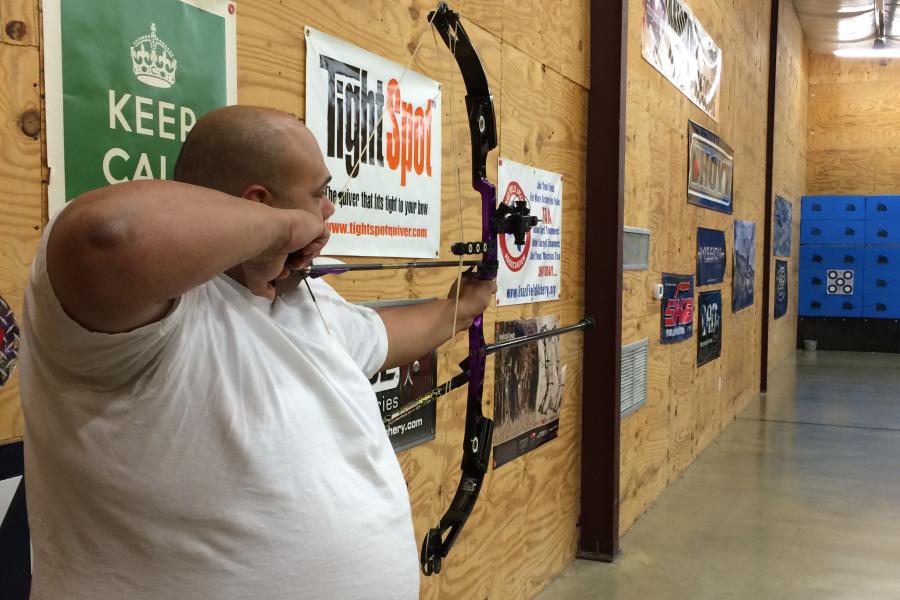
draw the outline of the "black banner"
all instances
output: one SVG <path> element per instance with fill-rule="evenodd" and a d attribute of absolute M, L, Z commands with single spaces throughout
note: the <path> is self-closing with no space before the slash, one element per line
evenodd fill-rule
<path fill-rule="evenodd" d="M 780 318 L 786 314 L 788 305 L 788 266 L 786 261 L 776 259 L 775 264 L 775 296 L 774 319 Z"/>
<path fill-rule="evenodd" d="M 698 228 L 697 247 L 698 254 L 697 267 L 697 286 L 701 286 L 723 282 L 726 268 L 725 239 L 724 231 L 702 228 Z"/>
<path fill-rule="evenodd" d="M 434 388 L 436 384 L 436 354 L 432 353 L 409 364 L 380 372 L 370 380 L 375 390 L 382 416 L 388 416 Z M 405 417 L 399 422 L 386 426 L 387 432 L 395 451 L 404 450 L 435 438 L 436 404 L 432 402 L 419 408 Z"/>
<path fill-rule="evenodd" d="M 698 367 L 718 358 L 721 354 L 722 332 L 722 319 L 723 315 L 721 290 L 703 292 L 699 294 L 699 305 L 698 309 L 700 326 L 697 363 Z"/>

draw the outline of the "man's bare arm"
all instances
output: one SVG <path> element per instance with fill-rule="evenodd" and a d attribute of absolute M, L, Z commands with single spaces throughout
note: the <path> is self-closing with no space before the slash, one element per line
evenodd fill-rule
<path fill-rule="evenodd" d="M 456 312 L 456 330 L 452 332 L 456 299 L 456 283 L 451 289 L 447 298 L 425 303 L 377 309 L 387 331 L 388 339 L 388 351 L 383 368 L 391 368 L 409 363 L 423 356 L 450 339 L 451 335 L 468 328 L 475 316 L 483 312 L 489 305 L 496 292 L 496 284 L 493 280 L 463 279 L 459 297 L 459 306 Z"/>
<path fill-rule="evenodd" d="M 248 289 L 256 294 L 273 298 L 274 290 L 268 283 L 281 276 L 288 253 L 315 254 L 327 240 L 327 228 L 321 219 L 305 211 L 278 209 L 202 187 L 168 181 L 139 181 L 94 190 L 75 200 L 59 217 L 48 239 L 47 270 L 57 296 L 70 317 L 91 330 L 107 332 L 124 332 L 163 317 L 176 297 L 233 267 L 241 264 Z"/>

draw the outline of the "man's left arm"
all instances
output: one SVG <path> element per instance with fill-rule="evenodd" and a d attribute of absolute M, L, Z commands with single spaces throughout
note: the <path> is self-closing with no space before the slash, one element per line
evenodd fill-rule
<path fill-rule="evenodd" d="M 447 298 L 417 304 L 376 309 L 384 323 L 388 339 L 388 351 L 383 368 L 385 369 L 407 364 L 427 354 L 448 340 L 457 333 L 469 327 L 476 316 L 482 313 L 490 304 L 496 292 L 496 283 L 492 280 L 482 280 L 471 278 L 463 278 L 459 293 L 459 300 L 456 318 L 456 329 L 452 333 L 456 300 L 456 283 L 451 288 Z"/>

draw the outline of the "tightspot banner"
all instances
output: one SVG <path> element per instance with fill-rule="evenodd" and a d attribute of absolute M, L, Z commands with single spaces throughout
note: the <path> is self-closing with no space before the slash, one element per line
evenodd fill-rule
<path fill-rule="evenodd" d="M 306 27 L 306 124 L 319 143 L 332 179 L 325 192 L 336 208 L 329 222 L 331 237 L 326 251 L 332 255 L 434 258 L 439 255 L 441 204 L 441 90 L 438 82 L 340 39 Z"/>

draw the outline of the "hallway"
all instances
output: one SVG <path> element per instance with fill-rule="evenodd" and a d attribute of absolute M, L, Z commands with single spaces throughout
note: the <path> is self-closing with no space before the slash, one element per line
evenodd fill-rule
<path fill-rule="evenodd" d="M 698 458 L 681 479 L 675 482 L 621 539 L 622 554 L 613 565 L 577 560 L 537 598 L 541 600 L 566 600 L 588 598 L 616 600 L 809 599 L 887 600 L 900 598 L 900 356 L 827 352 L 798 352 L 770 374 L 770 392 L 756 399 Z"/>

